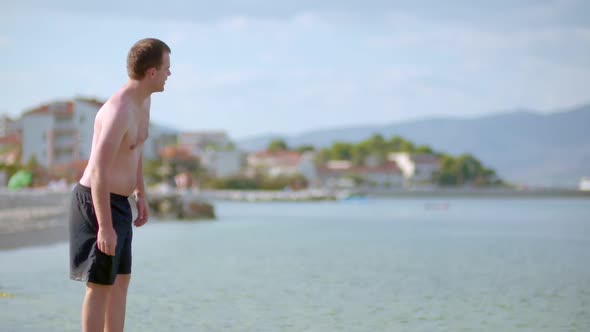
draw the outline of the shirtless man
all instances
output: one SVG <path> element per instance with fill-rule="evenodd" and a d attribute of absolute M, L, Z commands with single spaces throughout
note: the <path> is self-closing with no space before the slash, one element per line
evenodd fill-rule
<path fill-rule="evenodd" d="M 92 146 L 89 162 L 79 183 L 73 191 L 70 215 L 70 251 L 71 279 L 86 282 L 86 292 L 82 307 L 82 330 L 86 332 L 95 331 L 123 331 L 127 293 L 131 270 L 132 213 L 128 198 L 131 194 L 135 194 L 138 216 L 132 223 L 139 228 L 148 221 L 148 209 L 145 197 L 142 169 L 142 146 L 148 136 L 150 103 L 151 93 L 163 91 L 166 80 L 170 75 L 170 48 L 162 41 L 155 39 L 144 39 L 137 42 L 129 51 L 127 62 L 129 81 L 121 88 L 102 106 L 95 118 Z"/>

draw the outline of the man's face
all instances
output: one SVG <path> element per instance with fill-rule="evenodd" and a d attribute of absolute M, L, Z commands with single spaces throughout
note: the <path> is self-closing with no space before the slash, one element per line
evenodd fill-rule
<path fill-rule="evenodd" d="M 163 56 L 162 63 L 159 69 L 155 69 L 153 78 L 154 88 L 155 91 L 164 91 L 164 86 L 167 79 L 171 74 L 170 69 L 170 55 L 168 52 L 164 52 Z"/>

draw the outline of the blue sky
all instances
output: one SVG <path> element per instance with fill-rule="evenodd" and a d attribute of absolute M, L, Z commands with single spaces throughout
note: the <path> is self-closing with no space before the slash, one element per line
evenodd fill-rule
<path fill-rule="evenodd" d="M 388 123 L 435 116 L 474 116 L 522 108 L 550 112 L 590 102 L 590 2 L 584 0 L 530 1 L 365 1 L 175 1 L 124 1 L 106 0 L 93 2 L 20 0 L 17 4 L 4 4 L 0 16 L 0 90 L 0 112 L 15 116 L 32 107 L 49 101 L 82 95 L 106 99 L 126 81 L 125 59 L 129 47 L 139 38 L 154 37 L 165 40 L 172 48 L 172 73 L 164 93 L 153 95 L 152 119 L 158 123 L 184 130 L 226 130 L 234 139 L 268 133 L 296 134 L 309 129 Z"/>

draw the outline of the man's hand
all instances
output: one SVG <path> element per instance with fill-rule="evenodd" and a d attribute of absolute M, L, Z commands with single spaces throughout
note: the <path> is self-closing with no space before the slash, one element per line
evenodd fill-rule
<path fill-rule="evenodd" d="M 114 229 L 112 228 L 99 228 L 97 239 L 97 245 L 99 250 L 107 255 L 115 256 L 117 241 L 117 235 Z"/>
<path fill-rule="evenodd" d="M 137 196 L 139 197 L 136 197 L 136 202 L 138 215 L 134 223 L 135 227 L 140 227 L 147 223 L 149 214 L 149 210 L 145 197 L 141 196 Z"/>

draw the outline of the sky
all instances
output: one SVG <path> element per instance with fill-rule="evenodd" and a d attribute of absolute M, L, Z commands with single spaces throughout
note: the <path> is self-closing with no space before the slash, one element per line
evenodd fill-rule
<path fill-rule="evenodd" d="M 83 96 L 105 100 L 126 82 L 126 55 L 132 44 L 141 38 L 152 37 L 164 40 L 171 48 L 171 75 L 164 92 L 152 95 L 151 119 L 156 123 L 186 131 L 203 130 L 224 130 L 235 139 L 270 133 L 290 135 L 313 129 L 389 123 L 440 116 L 471 117 L 517 109 L 528 109 L 543 112 L 559 111 L 590 102 L 590 0 L 459 1 L 332 0 L 156 1 L 150 0 L 52 1 L 22 0 L 0 6 L 0 112 L 17 118 L 24 111 L 47 102 Z"/>

